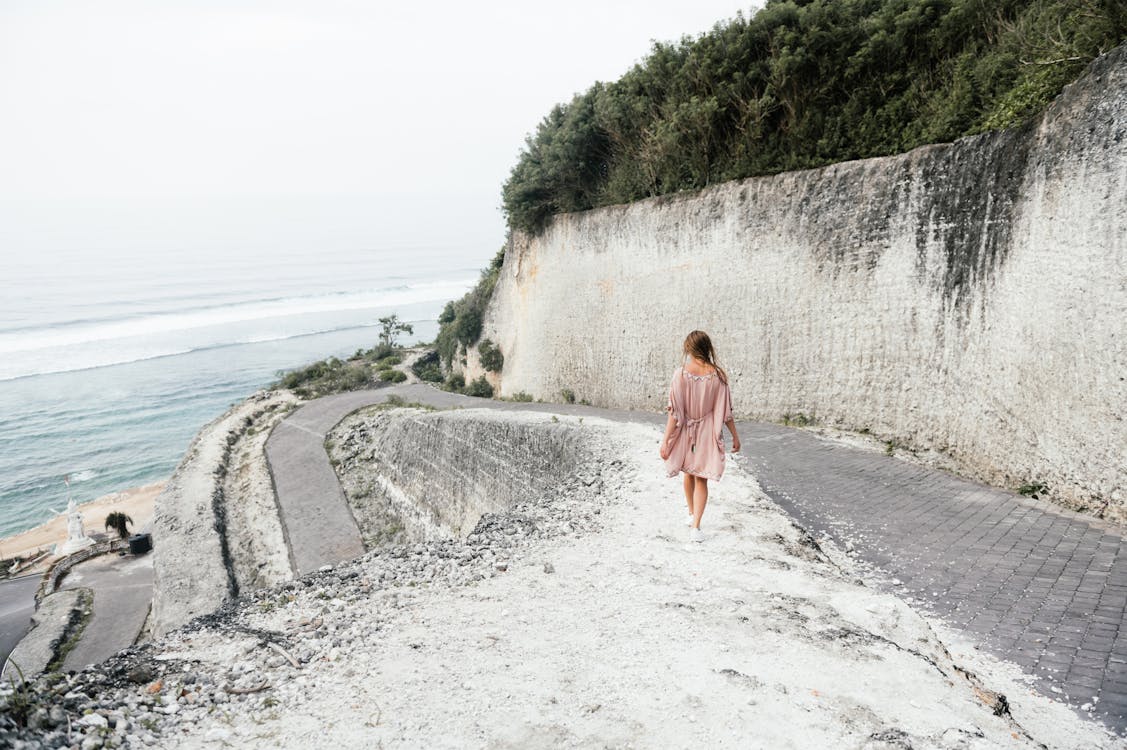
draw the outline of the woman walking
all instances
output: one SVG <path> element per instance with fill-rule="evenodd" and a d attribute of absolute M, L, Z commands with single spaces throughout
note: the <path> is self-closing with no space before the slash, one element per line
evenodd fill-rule
<path fill-rule="evenodd" d="M 673 373 L 667 408 L 669 416 L 659 451 L 671 478 L 682 472 L 684 492 L 688 509 L 689 540 L 698 543 L 704 539 L 700 526 L 708 495 L 708 480 L 720 480 L 724 470 L 725 460 L 722 430 L 726 425 L 732 436 L 732 452 L 740 451 L 740 443 L 733 417 L 727 374 L 717 363 L 712 344 L 706 332 L 695 330 L 684 340 L 683 351 L 687 361 Z"/>

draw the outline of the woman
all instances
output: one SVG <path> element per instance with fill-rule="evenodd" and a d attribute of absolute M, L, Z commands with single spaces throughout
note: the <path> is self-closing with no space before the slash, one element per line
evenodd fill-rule
<path fill-rule="evenodd" d="M 682 345 L 687 361 L 674 372 L 667 407 L 669 414 L 664 436 L 659 451 L 670 477 L 683 473 L 683 486 L 689 514 L 689 541 L 698 542 L 703 540 L 700 524 L 707 500 L 709 479 L 721 479 L 725 464 L 722 430 L 726 424 L 732 436 L 732 452 L 740 451 L 740 443 L 733 417 L 727 374 L 717 363 L 712 343 L 706 333 L 696 330 L 689 334 Z"/>

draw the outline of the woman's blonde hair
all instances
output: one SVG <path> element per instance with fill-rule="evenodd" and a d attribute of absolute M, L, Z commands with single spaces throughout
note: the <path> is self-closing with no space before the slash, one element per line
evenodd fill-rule
<path fill-rule="evenodd" d="M 708 364 L 715 369 L 722 382 L 728 384 L 728 376 L 724 369 L 718 365 L 713 345 L 709 337 L 704 331 L 694 330 L 688 334 L 683 345 L 683 350 L 685 354 Z"/>

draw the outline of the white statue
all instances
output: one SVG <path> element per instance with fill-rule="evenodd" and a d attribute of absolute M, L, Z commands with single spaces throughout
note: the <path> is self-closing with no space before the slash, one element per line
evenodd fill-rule
<path fill-rule="evenodd" d="M 69 476 L 66 480 L 68 490 L 67 523 L 68 538 L 64 544 L 56 550 L 56 554 L 61 555 L 69 554 L 94 544 L 94 541 L 85 535 L 82 517 L 73 498 L 70 494 Z"/>

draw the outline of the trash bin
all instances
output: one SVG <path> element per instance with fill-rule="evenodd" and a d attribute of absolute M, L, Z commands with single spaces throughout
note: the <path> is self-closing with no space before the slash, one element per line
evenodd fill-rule
<path fill-rule="evenodd" d="M 140 533 L 130 536 L 128 540 L 130 553 L 136 555 L 147 553 L 152 549 L 152 545 L 151 534 L 147 533 Z"/>

